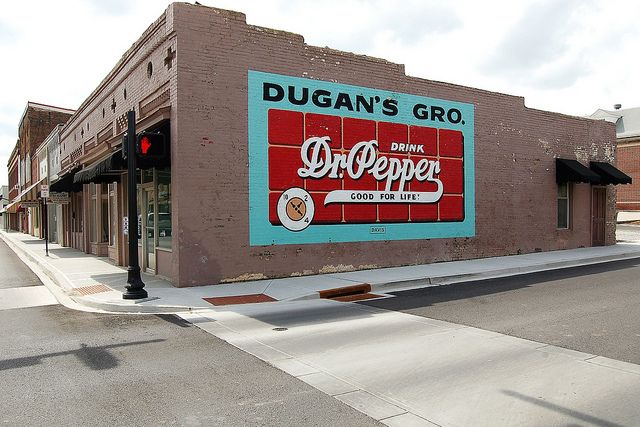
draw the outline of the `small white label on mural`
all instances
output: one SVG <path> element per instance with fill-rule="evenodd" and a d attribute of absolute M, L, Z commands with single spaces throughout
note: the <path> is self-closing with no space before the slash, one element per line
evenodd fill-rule
<path fill-rule="evenodd" d="M 371 226 L 370 229 L 370 233 L 373 234 L 386 234 L 386 227 L 382 226 Z"/>

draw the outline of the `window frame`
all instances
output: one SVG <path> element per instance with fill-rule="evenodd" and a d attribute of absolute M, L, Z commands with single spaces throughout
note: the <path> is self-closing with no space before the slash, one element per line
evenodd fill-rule
<path fill-rule="evenodd" d="M 569 230 L 571 227 L 571 211 L 572 213 L 571 204 L 571 186 L 569 182 L 557 184 L 557 190 L 556 199 L 557 205 L 556 226 L 557 230 Z M 566 224 L 561 225 L 560 220 L 560 211 L 561 201 L 566 201 Z M 566 186 L 566 191 L 565 195 L 561 195 L 561 189 Z"/>

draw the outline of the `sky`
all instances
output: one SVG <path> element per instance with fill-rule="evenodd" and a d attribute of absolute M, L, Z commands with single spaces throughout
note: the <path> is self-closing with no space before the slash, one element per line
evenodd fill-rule
<path fill-rule="evenodd" d="M 629 0 L 482 0 L 413 0 L 399 1 L 377 0 L 198 0 L 202 5 L 245 12 L 249 24 L 289 31 L 303 35 L 307 43 L 381 58 L 404 65 L 408 75 L 525 97 L 527 107 L 575 115 L 587 115 L 599 108 L 610 109 L 618 102 L 625 108 L 640 106 L 640 79 L 636 77 L 640 64 L 638 49 L 640 45 L 640 2 Z M 0 100 L 0 185 L 8 184 L 7 161 L 18 137 L 18 124 L 28 101 L 74 109 L 83 102 L 148 26 L 164 12 L 169 0 L 31 0 L 3 2 L 0 19 L 0 80 L 3 84 Z"/>

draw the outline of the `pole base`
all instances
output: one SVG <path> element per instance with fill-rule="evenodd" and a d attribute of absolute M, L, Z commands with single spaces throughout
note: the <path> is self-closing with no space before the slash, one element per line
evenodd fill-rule
<path fill-rule="evenodd" d="M 141 279 L 139 267 L 131 267 L 131 266 L 127 268 L 128 276 L 127 282 L 128 284 L 125 288 L 126 290 L 123 294 L 123 299 L 140 299 L 147 298 L 148 294 L 144 288 L 144 284 Z"/>

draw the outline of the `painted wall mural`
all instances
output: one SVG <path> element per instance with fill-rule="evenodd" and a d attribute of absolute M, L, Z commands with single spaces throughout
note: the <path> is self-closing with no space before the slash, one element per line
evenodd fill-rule
<path fill-rule="evenodd" d="M 250 245 L 315 243 L 467 237 L 475 235 L 474 124 L 474 105 L 361 87 L 259 72 L 248 71 L 249 143 Z"/>

